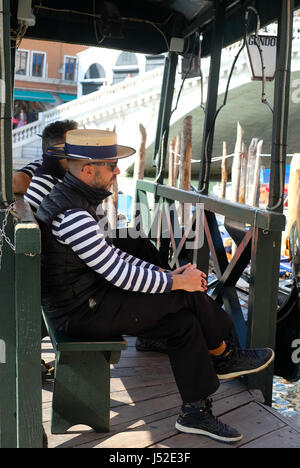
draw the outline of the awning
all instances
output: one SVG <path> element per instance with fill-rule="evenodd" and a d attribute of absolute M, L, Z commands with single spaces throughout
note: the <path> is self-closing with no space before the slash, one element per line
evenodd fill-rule
<path fill-rule="evenodd" d="M 47 92 L 41 92 L 26 90 L 15 89 L 14 92 L 14 100 L 30 101 L 35 102 L 42 102 L 55 103 L 55 100 L 51 93 Z"/>
<path fill-rule="evenodd" d="M 73 43 L 89 46 L 98 46 L 131 52 L 138 52 L 146 54 L 159 54 L 168 52 L 172 38 L 175 34 L 186 38 L 186 51 L 191 45 L 189 35 L 198 32 L 203 35 L 203 43 L 201 47 L 202 58 L 211 54 L 211 35 L 213 30 L 217 4 L 224 4 L 225 10 L 224 43 L 225 47 L 243 38 L 245 33 L 245 7 L 253 2 L 259 15 L 261 27 L 273 22 L 281 15 L 282 0 L 258 0 L 254 2 L 243 0 L 221 0 L 217 2 L 213 0 L 149 0 L 145 1 L 135 0 L 128 2 L 119 0 L 101 1 L 86 1 L 76 2 L 76 9 L 70 9 L 70 5 L 75 3 L 68 0 L 55 1 L 51 0 L 31 0 L 32 12 L 36 19 L 35 25 L 26 29 L 25 38 L 40 40 Z M 18 30 L 18 0 L 10 0 L 11 16 L 11 28 Z M 255 15 L 251 15 L 248 31 L 253 32 L 256 26 Z M 300 8 L 300 0 L 294 0 L 294 8 Z M 100 33 L 95 32 L 95 17 Z M 100 23 L 105 25 L 105 35 Z"/>
<path fill-rule="evenodd" d="M 58 93 L 58 95 L 64 102 L 68 102 L 73 100 L 77 98 L 77 95 L 66 94 L 62 93 Z"/>

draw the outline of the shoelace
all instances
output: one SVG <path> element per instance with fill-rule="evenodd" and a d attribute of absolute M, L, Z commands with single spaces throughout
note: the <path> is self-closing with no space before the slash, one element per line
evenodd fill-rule
<path fill-rule="evenodd" d="M 214 401 L 210 398 L 206 400 L 205 405 L 207 412 L 214 420 L 216 425 L 216 428 L 218 432 L 227 432 L 229 428 L 229 426 L 218 419 L 212 412 L 212 402 Z"/>
<path fill-rule="evenodd" d="M 244 357 L 246 354 L 248 358 L 254 358 L 254 359 L 258 357 L 256 350 L 252 349 L 250 349 L 244 350 L 239 348 L 234 344 L 230 342 L 229 344 L 227 341 L 227 350 L 224 355 L 219 356 L 215 357 L 218 359 L 218 357 L 221 359 L 228 359 L 232 357 L 232 355 L 236 355 L 238 358 L 243 357 Z"/>
<path fill-rule="evenodd" d="M 235 351 L 236 354 L 240 357 L 247 355 L 247 358 L 254 358 L 254 359 L 258 357 L 256 350 L 252 349 L 243 350 L 243 349 L 236 348 Z"/>

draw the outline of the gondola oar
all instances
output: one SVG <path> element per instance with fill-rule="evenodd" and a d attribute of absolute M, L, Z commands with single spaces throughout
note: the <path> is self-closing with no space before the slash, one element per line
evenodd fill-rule
<path fill-rule="evenodd" d="M 300 257 L 299 234 L 296 220 L 290 230 L 290 234 L 289 239 L 293 278 L 293 283 L 291 291 L 287 299 L 282 305 L 279 310 L 277 316 L 276 346 L 275 349 L 275 375 L 281 376 L 290 381 L 296 381 L 300 379 L 300 362 L 292 358 L 295 350 L 292 343 L 300 339 Z"/>

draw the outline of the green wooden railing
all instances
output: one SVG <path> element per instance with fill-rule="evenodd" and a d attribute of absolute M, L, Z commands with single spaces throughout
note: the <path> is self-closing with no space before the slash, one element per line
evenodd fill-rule
<path fill-rule="evenodd" d="M 212 297 L 224 305 L 224 309 L 233 317 L 236 328 L 235 338 L 242 346 L 255 347 L 263 347 L 268 346 L 274 349 L 277 313 L 277 292 L 278 288 L 281 241 L 281 234 L 285 227 L 285 215 L 260 209 L 253 208 L 230 202 L 212 198 L 197 192 L 189 192 L 146 181 L 137 181 L 136 192 L 136 208 L 135 225 L 136 229 L 140 228 L 156 242 L 164 259 L 174 264 L 174 254 L 178 258 L 187 241 L 192 242 L 188 237 L 182 243 L 180 238 L 174 239 L 174 226 L 179 224 L 170 210 L 175 201 L 191 204 L 195 207 L 201 203 L 204 208 L 203 219 L 204 241 L 201 247 L 196 244 L 195 248 L 186 252 L 188 260 L 197 262 L 199 268 L 207 274 L 209 269 L 209 257 L 211 259 L 217 279 L 209 286 L 213 286 Z M 239 223 L 239 237 L 237 250 L 231 261 L 228 261 L 220 232 L 218 228 L 217 214 L 225 218 L 225 224 Z M 248 312 L 248 319 L 245 321 L 237 290 L 236 284 L 251 261 Z M 254 388 L 260 388 L 263 392 L 267 402 L 271 403 L 272 391 L 273 367 L 271 367 L 261 375 L 249 378 L 249 387 Z M 168 220 L 173 219 L 169 238 L 162 235 L 164 219 L 164 215 Z M 154 200 L 156 209 L 152 210 L 152 204 Z M 192 228 L 195 233 L 195 218 Z"/>

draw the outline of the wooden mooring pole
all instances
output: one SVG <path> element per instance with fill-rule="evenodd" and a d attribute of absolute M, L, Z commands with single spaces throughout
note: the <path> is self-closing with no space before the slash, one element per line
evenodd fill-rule
<path fill-rule="evenodd" d="M 223 145 L 222 165 L 221 168 L 222 171 L 221 176 L 221 198 L 224 199 L 226 198 L 226 187 L 228 180 L 228 166 L 227 162 L 228 150 L 228 144 L 224 140 Z"/>
<path fill-rule="evenodd" d="M 182 133 L 182 147 L 181 152 L 182 156 L 180 168 L 180 189 L 190 191 L 191 185 L 191 168 L 192 146 L 192 116 L 188 116 L 183 120 Z M 185 226 L 189 223 L 191 215 L 191 204 L 184 203 L 186 204 L 181 204 L 181 222 L 182 226 Z"/>

